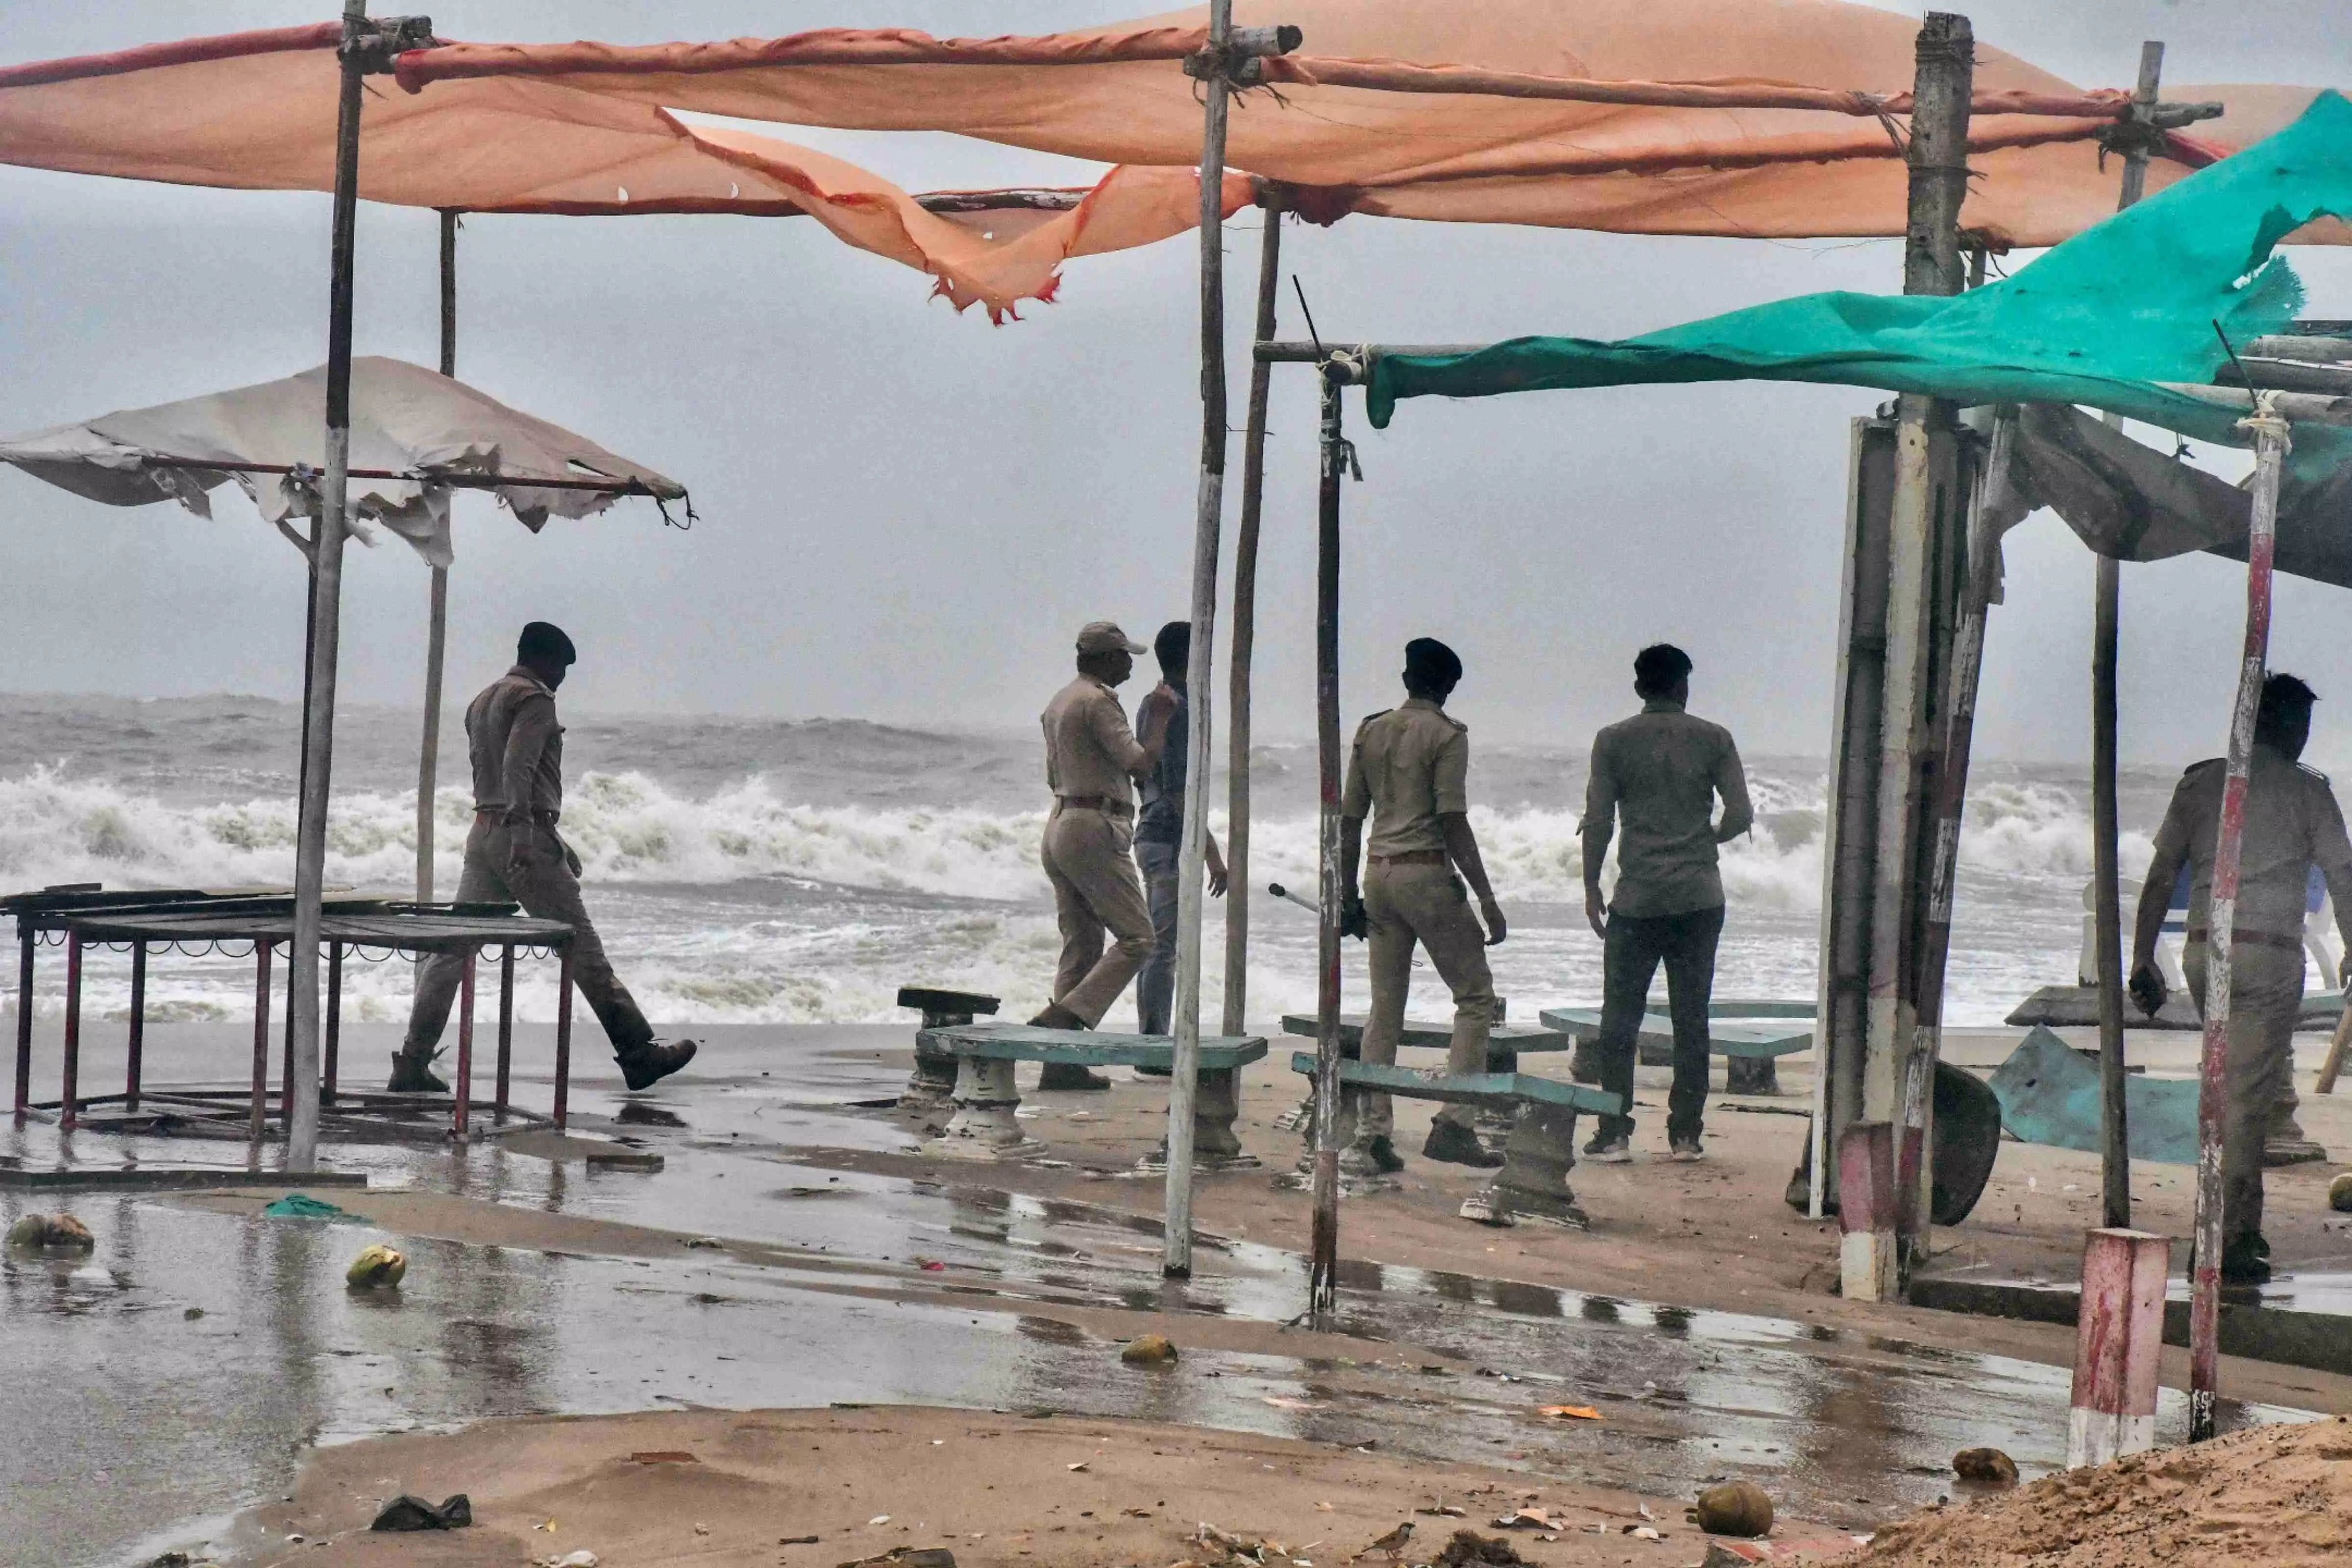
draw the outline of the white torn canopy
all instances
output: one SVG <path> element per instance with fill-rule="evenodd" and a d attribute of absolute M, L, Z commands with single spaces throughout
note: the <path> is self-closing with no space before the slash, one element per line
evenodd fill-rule
<path fill-rule="evenodd" d="M 551 514 L 575 519 L 604 510 L 623 494 L 680 501 L 688 492 L 677 482 L 558 426 L 502 404 L 463 384 L 401 360 L 361 356 L 352 366 L 350 492 L 352 517 L 382 522 L 437 566 L 451 563 L 448 497 L 457 487 L 491 490 L 528 527 L 537 531 Z M 265 519 L 285 530 L 287 518 L 315 516 L 318 472 L 323 466 L 325 371 L 323 366 L 289 378 L 145 408 L 122 411 L 0 442 L 0 459 L 59 487 L 110 505 L 136 506 L 170 499 L 208 518 L 210 490 L 234 479 L 249 494 Z"/>

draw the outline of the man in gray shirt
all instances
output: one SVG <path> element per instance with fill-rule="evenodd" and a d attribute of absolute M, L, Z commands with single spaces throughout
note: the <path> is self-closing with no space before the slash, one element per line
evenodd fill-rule
<path fill-rule="evenodd" d="M 1702 1159 L 1701 1131 L 1709 1070 L 1708 1014 L 1716 954 L 1725 913 L 1717 846 L 1749 830 L 1754 816 L 1735 742 L 1727 729 L 1686 714 L 1692 661 L 1679 647 L 1661 643 L 1645 648 L 1634 658 L 1635 689 L 1643 710 L 1601 731 L 1592 746 L 1586 806 L 1580 826 L 1588 920 L 1604 942 L 1604 1005 L 1597 1047 L 1602 1089 L 1620 1097 L 1626 1113 L 1603 1117 L 1584 1154 L 1602 1163 L 1629 1161 L 1636 1041 L 1652 980 L 1664 961 L 1675 1039 L 1667 1131 L 1673 1159 Z M 1604 903 L 1600 883 L 1611 838 L 1622 821 L 1614 897 Z M 1719 821 L 1713 816 L 1717 796 L 1724 805 Z"/>

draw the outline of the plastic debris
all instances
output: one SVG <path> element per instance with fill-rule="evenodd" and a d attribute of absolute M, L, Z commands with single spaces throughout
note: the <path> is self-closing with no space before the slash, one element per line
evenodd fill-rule
<path fill-rule="evenodd" d="M 1539 1413 L 1544 1416 L 1559 1419 L 1602 1420 L 1601 1415 L 1596 1408 L 1584 1405 L 1559 1405 L 1541 1406 Z"/>
<path fill-rule="evenodd" d="M 9 1245 L 16 1247 L 85 1251 L 94 1248 L 94 1237 L 84 1223 L 70 1214 L 60 1213 L 54 1215 L 26 1214 L 10 1227 L 7 1238 Z"/>
<path fill-rule="evenodd" d="M 1952 1469 L 1959 1479 L 2005 1487 L 2014 1487 L 2019 1479 L 2019 1472 L 2013 1459 L 1997 1447 L 1984 1447 L 1961 1450 L 1953 1455 Z"/>
<path fill-rule="evenodd" d="M 1120 1360 L 1129 1365 L 1160 1366 L 1172 1364 L 1180 1359 L 1178 1350 L 1165 1336 L 1158 1334 L 1143 1334 L 1129 1342 L 1120 1352 Z"/>
<path fill-rule="evenodd" d="M 437 1507 L 414 1495 L 403 1494 L 385 1503 L 369 1528 L 373 1531 L 404 1532 L 453 1530 L 470 1526 L 473 1522 L 468 1495 L 461 1493 L 447 1498 Z"/>
<path fill-rule="evenodd" d="M 352 1289 L 395 1288 L 404 1276 L 407 1262 L 403 1252 L 377 1242 L 363 1247 L 346 1270 L 346 1284 Z"/>
<path fill-rule="evenodd" d="M 300 1193 L 291 1193 L 265 1205 L 261 1212 L 266 1217 L 333 1220 L 358 1220 L 362 1218 L 337 1205 Z"/>
<path fill-rule="evenodd" d="M 1748 1480 L 1735 1480 L 1706 1488 L 1698 1493 L 1694 1514 L 1698 1527 L 1709 1534 L 1758 1539 L 1769 1533 L 1776 1514 L 1771 1498 L 1759 1486 Z"/>

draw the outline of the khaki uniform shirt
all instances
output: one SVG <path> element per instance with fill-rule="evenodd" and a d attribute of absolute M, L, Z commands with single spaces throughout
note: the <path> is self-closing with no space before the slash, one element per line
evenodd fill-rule
<path fill-rule="evenodd" d="M 1367 851 L 1380 857 L 1444 850 L 1440 815 L 1466 813 L 1467 726 L 1447 715 L 1438 703 L 1415 696 L 1398 708 L 1370 716 L 1360 724 L 1354 741 L 1343 795 L 1342 816 L 1356 819 L 1371 818 Z"/>
<path fill-rule="evenodd" d="M 467 710 L 466 724 L 477 807 L 513 816 L 524 812 L 554 816 L 562 804 L 562 728 L 558 722 L 553 691 L 520 663 L 478 695 Z"/>
<path fill-rule="evenodd" d="M 2268 746 L 2258 745 L 2252 751 L 2234 931 L 2262 932 L 2299 942 L 2304 930 L 2308 868 L 2319 866 L 2340 919 L 2352 910 L 2352 850 L 2341 813 L 2326 775 L 2294 763 Z M 2177 787 L 2155 843 L 2148 884 L 2170 889 L 2184 861 L 2191 867 L 2192 888 L 2188 926 L 2195 931 L 2206 929 L 2226 771 L 2225 760 L 2210 759 L 2189 766 Z"/>
<path fill-rule="evenodd" d="M 1139 765 L 1145 753 L 1133 734 L 1121 704 L 1111 688 L 1083 673 L 1057 693 L 1042 714 L 1048 786 L 1056 796 L 1100 796 L 1132 805 L 1134 800 L 1130 770 Z"/>
<path fill-rule="evenodd" d="M 1686 714 L 1682 705 L 1668 699 L 1649 699 L 1642 713 L 1601 730 L 1592 747 L 1586 804 L 1579 832 L 1597 837 L 1598 853 L 1603 853 L 1619 819 L 1623 828 L 1618 842 L 1618 878 L 1610 908 L 1632 918 L 1654 918 L 1714 908 L 1724 904 L 1717 845 L 1748 830 L 1754 815 L 1736 745 L 1727 728 Z M 1713 820 L 1714 800 L 1719 795 L 1725 809 L 1719 825 Z"/>

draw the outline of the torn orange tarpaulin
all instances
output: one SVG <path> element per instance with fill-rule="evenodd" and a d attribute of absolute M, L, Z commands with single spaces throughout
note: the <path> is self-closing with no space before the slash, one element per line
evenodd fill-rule
<path fill-rule="evenodd" d="M 1784 88 L 1902 102 L 1913 80 L 1916 18 L 1841 0 L 1494 0 L 1438 7 L 1410 0 L 1235 0 L 1237 26 L 1298 25 L 1311 71 L 1350 61 L 1689 88 L 1694 101 L 1670 104 L 1584 102 L 1280 81 L 1240 95 L 1229 127 L 1228 163 L 1265 177 L 1323 193 L 1315 205 L 1389 216 L 1664 233 L 1780 237 L 1895 236 L 1904 231 L 1906 174 L 1874 111 L 1708 106 L 1703 89 Z M 943 130 L 1107 163 L 1177 166 L 1198 159 L 1202 121 L 1193 82 L 1165 58 L 1103 58 L 1205 22 L 1200 8 L 1033 40 L 1022 48 L 1066 63 L 819 63 L 794 39 L 665 46 L 499 46 L 501 60 L 529 79 L 731 117 L 864 129 Z M 2063 126 L 2081 134 L 2084 102 L 2104 98 L 1980 42 L 1974 81 L 1989 108 L 1974 129 L 1986 141 L 1961 222 L 1998 245 L 2052 245 L 2114 213 L 2119 168 L 2091 141 L 2052 141 Z M 458 46 L 403 59 L 425 98 L 459 83 L 432 83 L 433 74 L 487 66 L 488 46 Z M 2196 128 L 2199 142 L 2233 150 L 2263 133 L 2234 110 Z M 2147 172 L 2151 192 L 2187 173 L 2186 163 L 2160 159 Z M 2171 98 L 2223 97 L 2210 89 L 2174 89 Z"/>
<path fill-rule="evenodd" d="M 959 309 L 977 301 L 1000 320 L 1026 298 L 1051 298 L 1065 258 L 1150 243 L 1190 228 L 1197 220 L 1197 175 L 1178 167 L 1116 171 L 1070 211 L 980 223 L 934 216 L 900 187 L 845 161 L 762 135 L 687 123 L 662 107 L 536 80 L 487 79 L 442 84 L 422 98 L 372 81 L 363 107 L 361 195 L 374 202 L 476 212 L 605 216 L 660 213 L 807 214 L 845 242 L 928 273 Z M 339 25 L 203 38 L 0 69 L 0 162 L 72 173 L 243 189 L 331 189 Z M 1248 177 L 1232 174 L 1223 195 L 1229 213 L 1252 199 Z"/>

